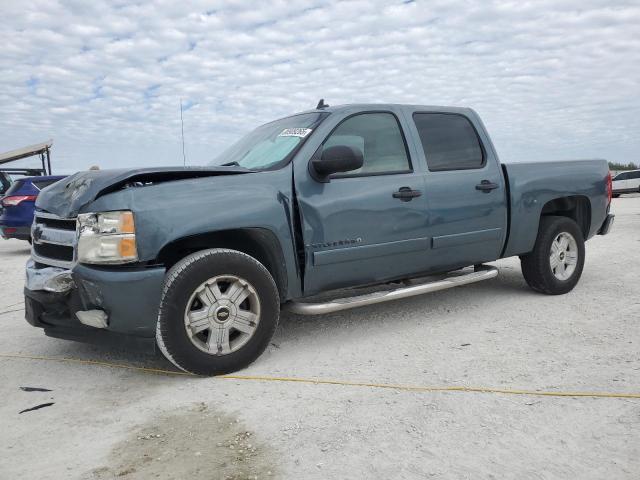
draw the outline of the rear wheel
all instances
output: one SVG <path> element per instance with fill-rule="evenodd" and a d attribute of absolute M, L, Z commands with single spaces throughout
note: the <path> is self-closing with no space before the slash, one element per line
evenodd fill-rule
<path fill-rule="evenodd" d="M 533 290 L 543 293 L 553 295 L 563 294 L 572 290 L 580 279 L 584 264 L 585 251 L 583 235 L 577 224 L 571 218 L 556 216 L 548 216 L 541 219 L 534 249 L 531 253 L 521 257 L 521 264 L 523 275 L 527 283 Z"/>
<path fill-rule="evenodd" d="M 224 249 L 210 249 L 187 256 L 170 269 L 165 280 L 156 333 L 157 344 L 165 357 L 181 369 L 198 375 L 214 375 L 232 372 L 245 367 L 255 360 L 265 349 L 275 330 L 279 316 L 279 297 L 275 282 L 265 267 L 255 259 L 241 252 Z"/>

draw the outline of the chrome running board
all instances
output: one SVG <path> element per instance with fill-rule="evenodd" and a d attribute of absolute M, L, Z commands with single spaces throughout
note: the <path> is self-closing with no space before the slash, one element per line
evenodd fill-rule
<path fill-rule="evenodd" d="M 321 303 L 309 303 L 292 301 L 284 305 L 284 310 L 294 313 L 304 315 L 316 315 L 332 313 L 353 308 L 385 302 L 442 290 L 478 282 L 496 277 L 498 273 L 498 269 L 492 266 L 480 265 L 471 272 L 431 282 L 399 288 L 389 291 L 383 291 L 351 297 L 335 299 Z"/>

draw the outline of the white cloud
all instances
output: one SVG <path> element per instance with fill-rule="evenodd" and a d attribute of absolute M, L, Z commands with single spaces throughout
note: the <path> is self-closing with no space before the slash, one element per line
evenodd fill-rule
<path fill-rule="evenodd" d="M 387 102 L 472 106 L 483 116 L 503 160 L 548 158 L 603 157 L 620 161 L 640 161 L 640 8 L 636 2 L 558 1 L 477 3 L 462 1 L 399 2 L 363 1 L 185 2 L 159 1 L 140 4 L 93 1 L 54 2 L 47 0 L 6 0 L 1 4 L 0 55 L 0 152 L 51 137 L 55 138 L 53 160 L 58 169 L 70 171 L 98 163 L 104 167 L 181 163 L 179 101 L 188 106 L 184 116 L 189 164 L 206 163 L 225 145 L 259 123 L 312 107 L 323 96 L 328 103 Z"/>

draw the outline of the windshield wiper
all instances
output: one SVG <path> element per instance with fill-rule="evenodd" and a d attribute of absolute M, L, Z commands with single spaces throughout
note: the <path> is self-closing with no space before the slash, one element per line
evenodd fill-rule
<path fill-rule="evenodd" d="M 213 165 L 218 167 L 221 166 L 233 166 L 238 167 L 249 172 L 255 172 L 258 170 L 248 168 L 241 165 L 236 161 L 231 161 L 233 162 L 229 162 L 218 165 Z"/>

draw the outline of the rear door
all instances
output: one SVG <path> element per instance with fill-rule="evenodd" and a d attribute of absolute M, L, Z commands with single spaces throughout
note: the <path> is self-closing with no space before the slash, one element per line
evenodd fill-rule
<path fill-rule="evenodd" d="M 444 270 L 499 259 L 506 234 L 507 217 L 505 184 L 501 168 L 488 139 L 479 123 L 477 128 L 468 116 L 458 113 L 413 111 L 411 120 L 416 146 L 428 168 L 425 178 L 425 197 L 429 211 L 428 233 L 431 238 L 431 269 Z"/>
<path fill-rule="evenodd" d="M 423 170 L 414 166 L 403 130 L 400 111 L 399 110 L 361 112 L 344 118 L 322 141 L 321 149 L 337 145 L 355 146 L 363 152 L 364 164 L 360 170 L 332 176 L 328 183 L 317 182 L 304 173 L 307 167 L 294 177 L 302 222 L 306 263 L 305 268 L 305 290 L 307 294 L 330 289 L 378 282 L 397 277 L 404 277 L 423 270 L 428 263 L 427 213 L 424 194 Z M 408 196 L 402 192 L 414 192 Z"/>
<path fill-rule="evenodd" d="M 628 188 L 636 190 L 640 190 L 640 170 L 636 171 L 630 172 L 630 179 L 628 182 Z"/>
<path fill-rule="evenodd" d="M 629 172 L 624 172 L 617 175 L 612 183 L 612 187 L 614 191 L 622 191 L 626 189 L 629 182 L 630 175 Z"/>

